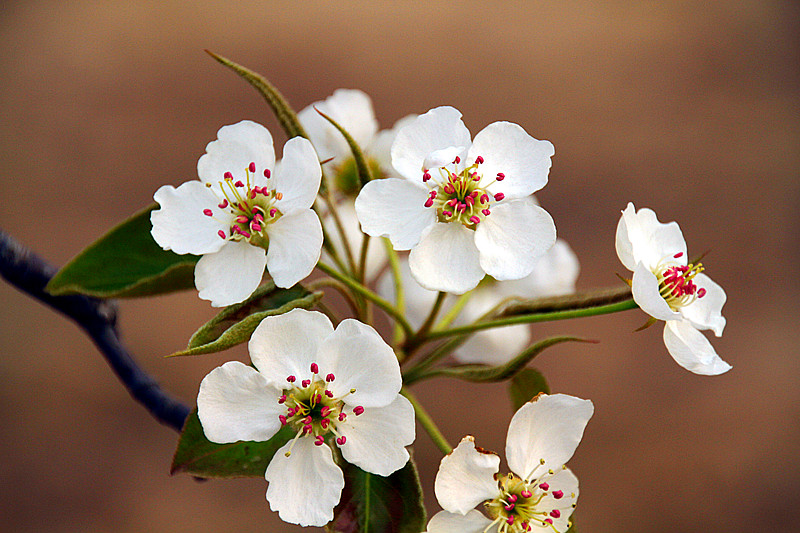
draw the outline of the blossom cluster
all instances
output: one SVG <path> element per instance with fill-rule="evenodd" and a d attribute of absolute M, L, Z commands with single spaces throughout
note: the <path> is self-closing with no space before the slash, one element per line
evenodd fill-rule
<path fill-rule="evenodd" d="M 559 297 L 574 293 L 579 269 L 577 257 L 565 241 L 557 237 L 553 219 L 533 195 L 547 184 L 554 150 L 552 143 L 534 138 L 515 122 L 493 122 L 472 137 L 457 109 L 445 106 L 400 119 L 391 130 L 379 131 L 370 99 L 359 90 L 340 90 L 296 114 L 309 138 L 295 137 L 285 143 L 281 160 L 276 160 L 271 132 L 250 120 L 222 127 L 197 163 L 198 180 L 160 187 L 153 197 L 160 207 L 151 214 L 153 239 L 165 250 L 201 256 L 193 273 L 199 296 L 218 308 L 246 301 L 258 287 L 266 272 L 278 288 L 289 288 L 307 278 L 316 267 L 362 246 L 361 272 L 351 280 L 365 291 L 371 283 L 387 305 L 403 306 L 408 324 L 423 333 L 441 306 L 448 310 L 442 323 L 466 326 L 478 322 L 511 299 Z M 220 444 L 273 439 L 284 427 L 293 436 L 277 450 L 265 471 L 268 504 L 283 520 L 309 527 L 331 523 L 345 487 L 344 462 L 381 477 L 405 467 L 415 435 L 415 407 L 404 394 L 399 343 L 388 344 L 372 326 L 350 317 L 335 324 L 324 313 L 297 308 L 263 319 L 249 338 L 250 366 L 234 360 L 211 371 L 200 384 L 197 413 L 207 440 Z M 538 528 L 565 533 L 578 497 L 578 480 L 567 466 L 595 409 L 590 401 L 562 394 L 540 394 L 517 410 L 510 422 L 505 452 L 510 473 L 499 475 L 500 457 L 477 447 L 468 435 L 442 460 L 435 482 L 435 494 L 443 510 L 429 520 L 427 532 L 523 532 Z M 697 374 L 720 374 L 730 369 L 700 331 L 723 332 L 725 292 L 705 274 L 702 263 L 690 262 L 681 230 L 676 223 L 661 224 L 653 211 L 627 204 L 616 230 L 616 250 L 622 264 L 631 271 L 632 300 L 654 320 L 664 320 L 664 343 L 677 364 Z M 459 345 L 453 355 L 457 364 L 504 365 L 532 342 L 527 324 L 479 331 Z M 361 149 L 374 178 L 361 186 L 351 147 L 333 123 L 344 129 Z M 317 204 L 324 170 L 336 177 L 325 208 Z M 369 237 L 384 238 L 390 247 L 362 245 Z M 389 254 L 409 251 L 388 268 Z"/>

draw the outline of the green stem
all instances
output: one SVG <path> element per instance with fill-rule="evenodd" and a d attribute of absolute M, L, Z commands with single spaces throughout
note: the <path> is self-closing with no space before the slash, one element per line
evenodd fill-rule
<path fill-rule="evenodd" d="M 326 279 L 322 278 L 314 281 L 308 284 L 309 290 L 315 290 L 321 288 L 329 287 L 334 289 L 341 294 L 348 304 L 355 315 L 359 314 L 360 310 L 357 303 L 348 289 L 348 286 L 341 282 L 335 279 Z"/>
<path fill-rule="evenodd" d="M 403 285 L 398 254 L 393 248 L 388 238 L 382 238 L 385 247 L 389 261 L 391 271 L 394 284 L 394 289 L 396 308 L 400 314 L 405 315 L 405 301 Z M 398 321 L 395 321 L 393 339 L 395 345 L 399 345 L 402 341 L 404 336 L 404 332 Z"/>
<path fill-rule="evenodd" d="M 399 323 L 407 336 L 412 334 L 413 330 L 403 315 L 389 302 L 382 298 L 366 287 L 350 277 L 337 271 L 330 266 L 320 261 L 316 266 L 323 272 L 333 278 L 341 282 L 357 294 L 372 302 L 378 307 L 382 309 Z"/>
<path fill-rule="evenodd" d="M 358 278 L 361 283 L 366 283 L 366 272 L 367 262 L 368 248 L 370 241 L 370 236 L 366 234 L 363 234 L 360 252 L 358 274 Z"/>
<path fill-rule="evenodd" d="M 411 352 L 418 346 L 428 333 L 436 318 L 447 295 L 447 293 L 440 291 L 427 317 L 415 335 L 406 342 L 404 346 L 406 351 Z"/>
<path fill-rule="evenodd" d="M 434 328 L 436 330 L 444 328 L 451 324 L 466 305 L 474 293 L 474 291 L 468 291 L 457 298 L 456 302 L 451 307 L 448 311 L 436 325 Z"/>
<path fill-rule="evenodd" d="M 412 393 L 404 387 L 400 393 L 407 398 L 413 406 L 415 411 L 416 417 L 422 427 L 428 434 L 435 445 L 439 448 L 442 453 L 446 455 L 452 452 L 452 447 L 440 431 L 430 416 Z"/>

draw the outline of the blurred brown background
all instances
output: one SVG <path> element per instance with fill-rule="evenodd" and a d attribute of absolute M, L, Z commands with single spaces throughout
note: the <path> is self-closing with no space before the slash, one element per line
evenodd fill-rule
<path fill-rule="evenodd" d="M 549 184 L 538 196 L 582 261 L 580 288 L 614 285 L 621 271 L 612 243 L 619 212 L 629 200 L 681 224 L 692 255 L 707 250 L 706 270 L 728 293 L 726 333 L 712 343 L 734 370 L 720 377 L 698 377 L 676 366 L 662 344 L 660 327 L 633 334 L 646 318 L 640 311 L 536 327 L 536 334 L 573 333 L 602 340 L 601 345 L 552 347 L 537 362 L 555 390 L 594 400 L 597 411 L 571 464 L 582 489 L 577 518 L 582 533 L 672 531 L 796 531 L 800 525 L 800 402 L 797 339 L 800 228 L 799 11 L 797 3 L 758 0 L 715 3 L 693 2 L 396 3 L 290 2 L 187 3 L 183 2 L 4 2 L 0 10 L 0 160 L 3 183 L 0 226 L 59 266 L 125 216 L 150 202 L 157 187 L 196 178 L 195 163 L 220 126 L 248 118 L 278 129 L 264 103 L 247 85 L 202 53 L 207 47 L 267 75 L 298 109 L 340 87 L 361 88 L 371 95 L 383 128 L 404 115 L 447 103 L 460 109 L 473 134 L 494 120 L 511 120 L 557 147 Z M 186 476 L 168 477 L 176 436 L 131 400 L 93 347 L 74 325 L 0 282 L 0 530 L 26 532 L 297 531 L 268 510 L 263 479 L 197 482 Z M 122 328 L 129 348 L 169 391 L 192 403 L 202 376 L 227 359 L 247 359 L 244 349 L 194 359 L 166 360 L 161 357 L 183 346 L 194 329 L 215 312 L 192 291 L 157 299 L 121 302 Z M 502 451 L 511 411 L 502 385 L 477 387 L 439 380 L 418 386 L 418 396 L 434 411 L 451 443 L 471 432 L 482 447 Z M 415 446 L 431 513 L 439 510 L 431 490 L 440 455 L 421 431 Z"/>

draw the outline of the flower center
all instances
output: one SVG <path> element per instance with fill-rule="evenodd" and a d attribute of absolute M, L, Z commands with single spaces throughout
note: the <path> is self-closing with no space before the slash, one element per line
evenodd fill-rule
<path fill-rule="evenodd" d="M 497 480 L 500 493 L 496 498 L 485 503 L 486 510 L 493 525 L 497 524 L 497 533 L 516 533 L 529 532 L 534 527 L 550 530 L 559 533 L 565 533 L 555 528 L 554 520 L 560 518 L 563 513 L 570 514 L 575 506 L 576 493 L 566 494 L 556 487 L 551 487 L 547 480 L 555 474 L 551 470 L 542 476 L 527 481 L 510 473 Z"/>
<path fill-rule="evenodd" d="M 284 390 L 278 402 L 287 408 L 286 414 L 278 415 L 282 425 L 288 425 L 297 431 L 295 441 L 302 436 L 309 435 L 313 437 L 317 446 L 324 444 L 326 435 L 333 434 L 338 445 L 344 445 L 347 437 L 338 433 L 336 429 L 337 422 L 342 422 L 350 415 L 345 411 L 346 406 L 343 400 L 347 395 L 354 393 L 356 389 L 351 389 L 341 397 L 335 397 L 332 391 L 326 387 L 335 380 L 334 374 L 330 373 L 323 378 L 316 363 L 311 363 L 312 379 L 302 380 L 298 387 L 296 378 L 293 374 L 286 378 L 291 387 Z M 361 406 L 355 406 L 350 413 L 356 416 L 363 414 L 365 409 Z M 287 458 L 291 453 L 292 445 L 286 454 Z"/>
<path fill-rule="evenodd" d="M 250 175 L 256 172 L 256 164 L 252 161 L 245 170 L 246 174 L 246 183 L 239 180 L 234 181 L 232 172 L 225 172 L 223 180 L 218 183 L 223 200 L 216 206 L 220 209 L 228 211 L 233 217 L 233 221 L 227 233 L 223 230 L 219 230 L 218 234 L 222 239 L 235 241 L 246 240 L 251 244 L 267 248 L 268 238 L 265 226 L 278 220 L 283 215 L 275 206 L 276 201 L 281 200 L 283 195 L 273 189 L 251 185 Z M 213 217 L 213 211 L 207 208 L 203 211 L 205 215 Z M 264 169 L 264 175 L 268 180 L 271 175 L 269 169 Z M 206 187 L 212 188 L 213 184 L 207 183 Z"/>
<path fill-rule="evenodd" d="M 485 160 L 479 155 L 473 164 L 459 171 L 457 166 L 461 161 L 458 155 L 453 162 L 453 170 L 448 169 L 446 165 L 438 168 L 438 177 L 434 177 L 427 169 L 423 169 L 422 181 L 427 184 L 431 179 L 434 183 L 429 192 L 429 197 L 424 204 L 426 208 L 435 208 L 440 222 L 458 222 L 470 229 L 474 230 L 476 226 L 491 214 L 490 207 L 492 200 L 498 202 L 504 199 L 504 194 L 500 192 L 493 195 L 488 192 L 488 187 L 498 181 L 502 181 L 506 176 L 502 173 L 498 173 L 494 180 L 486 184 L 482 184 L 482 176 L 477 170 L 480 164 Z"/>
<path fill-rule="evenodd" d="M 670 260 L 660 262 L 655 271 L 659 284 L 659 291 L 672 310 L 676 310 L 693 302 L 698 298 L 702 298 L 706 293 L 706 289 L 698 288 L 692 280 L 698 274 L 704 270 L 703 263 L 683 265 L 675 263 Z M 684 254 L 680 252 L 671 257 L 677 259 Z"/>

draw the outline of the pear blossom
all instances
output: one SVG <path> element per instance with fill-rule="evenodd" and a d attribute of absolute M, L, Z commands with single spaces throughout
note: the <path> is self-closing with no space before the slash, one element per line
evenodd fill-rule
<path fill-rule="evenodd" d="M 357 257 L 365 235 L 361 233 L 352 198 L 346 198 L 336 204 L 336 211 L 344 231 L 344 237 L 352 253 Z M 387 252 L 382 242 L 372 242 L 367 249 L 365 280 L 368 284 L 375 279 L 388 262 Z M 344 242 L 331 214 L 326 212 L 322 217 L 322 223 L 333 247 L 341 258 L 345 257 Z M 329 262 L 331 258 L 324 248 L 321 256 L 323 261 Z"/>
<path fill-rule="evenodd" d="M 453 451 L 442 459 L 434 487 L 437 500 L 444 510 L 433 516 L 427 527 L 427 533 L 518 533 L 539 530 L 563 533 L 570 527 L 569 519 L 576 505 L 579 492 L 577 478 L 564 464 L 571 458 L 581 439 L 586 425 L 593 414 L 593 402 L 562 394 L 548 395 L 542 393 L 519 409 L 512 418 L 508 431 L 506 446 L 506 457 L 510 473 L 498 477 L 500 457 L 476 446 L 472 436 L 464 437 Z M 485 515 L 473 508 L 481 503 Z"/>
<path fill-rule="evenodd" d="M 395 250 L 411 250 L 409 261 L 414 278 L 426 289 L 461 294 L 475 287 L 486 273 L 498 280 L 521 279 L 532 272 L 537 258 L 545 253 L 555 242 L 556 232 L 551 216 L 536 203 L 531 194 L 546 184 L 554 150 L 551 142 L 535 140 L 518 125 L 508 122 L 496 122 L 486 127 L 472 140 L 459 111 L 451 107 L 437 107 L 418 117 L 398 132 L 391 149 L 392 165 L 402 177 L 371 181 L 364 186 L 356 200 L 356 211 L 363 231 L 372 236 L 388 236 Z"/>
<path fill-rule="evenodd" d="M 720 358 L 700 330 L 712 330 L 717 337 L 721 336 L 727 320 L 721 314 L 726 298 L 724 290 L 704 273 L 704 265 L 688 263 L 686 243 L 677 222 L 660 223 L 652 210 L 645 208 L 638 210 L 630 202 L 623 212 L 616 231 L 616 250 L 622 264 L 633 272 L 631 284 L 634 301 L 647 313 L 655 319 L 666 321 L 663 336 L 668 351 L 678 364 L 696 374 L 717 375 L 727 371 L 732 367 Z"/>
<path fill-rule="evenodd" d="M 354 176 L 356 171 L 350 148 L 341 133 L 327 120 L 317 110 L 328 116 L 345 129 L 361 148 L 376 177 L 398 176 L 391 164 L 390 147 L 399 129 L 416 118 L 416 115 L 409 115 L 398 120 L 391 129 L 380 131 L 370 97 L 362 91 L 354 89 L 338 89 L 323 101 L 314 102 L 298 113 L 298 118 L 323 162 L 330 159 L 338 178 L 337 183 L 347 192 L 350 186 L 346 178 L 351 172 Z"/>
<path fill-rule="evenodd" d="M 195 282 L 200 298 L 210 300 L 213 306 L 220 307 L 243 301 L 258 287 L 266 267 L 278 287 L 290 287 L 310 274 L 319 259 L 322 242 L 321 222 L 311 207 L 319 189 L 321 173 L 318 157 L 309 141 L 299 137 L 291 139 L 284 145 L 283 158 L 276 166 L 272 136 L 266 128 L 252 121 L 243 121 L 236 124 L 222 127 L 198 162 L 198 180 L 186 182 L 176 188 L 170 185 L 160 187 L 153 197 L 161 208 L 151 213 L 152 236 L 161 247 L 179 254 L 202 255 L 195 268 Z"/>
<path fill-rule="evenodd" d="M 329 319 L 319 312 L 296 309 L 284 314 L 265 318 L 255 330 L 249 343 L 249 351 L 254 368 L 236 361 L 226 363 L 210 372 L 201 382 L 198 398 L 198 414 L 205 436 L 212 442 L 223 444 L 239 441 L 267 441 L 284 425 L 296 432 L 295 437 L 276 452 L 265 472 L 269 484 L 266 496 L 271 508 L 285 521 L 305 526 L 321 526 L 333 519 L 333 509 L 339 501 L 344 484 L 343 472 L 333 459 L 332 446 L 336 445 L 345 460 L 370 473 L 387 476 L 404 466 L 410 457 L 405 447 L 413 442 L 415 435 L 415 416 L 412 404 L 399 393 L 401 386 L 400 368 L 394 353 L 373 328 L 353 319 L 345 319 L 334 329 Z"/>
<path fill-rule="evenodd" d="M 454 320 L 454 324 L 459 325 L 473 323 L 503 300 L 514 297 L 523 298 L 541 298 L 571 294 L 575 292 L 575 285 L 579 272 L 579 264 L 576 255 L 564 240 L 558 239 L 551 249 L 537 259 L 533 272 L 521 280 L 499 281 L 484 279 L 468 296 L 467 303 Z M 530 328 L 526 325 L 514 325 L 501 328 L 496 328 L 475 332 L 453 355 L 458 362 L 499 365 L 507 362 L 527 346 L 531 341 Z M 413 327 L 420 327 L 436 300 L 437 293 L 424 288 L 413 279 L 407 260 L 400 260 L 401 281 L 403 285 L 406 315 L 409 322 Z M 391 301 L 396 301 L 392 274 L 386 271 L 377 281 L 378 294 Z M 455 297 L 449 295 L 444 302 L 445 313 L 455 303 Z"/>

